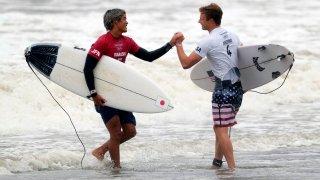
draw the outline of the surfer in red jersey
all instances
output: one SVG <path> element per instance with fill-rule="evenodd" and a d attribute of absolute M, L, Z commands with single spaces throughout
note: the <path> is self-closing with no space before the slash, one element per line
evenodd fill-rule
<path fill-rule="evenodd" d="M 120 144 L 132 138 L 136 135 L 136 121 L 133 113 L 110 107 L 104 105 L 108 97 L 105 99 L 96 91 L 94 81 L 94 75 L 93 71 L 102 56 L 105 55 L 113 58 L 124 63 L 128 54 L 129 53 L 140 59 L 151 62 L 165 54 L 175 45 L 177 38 L 175 34 L 168 43 L 158 49 L 150 52 L 136 44 L 136 42 L 131 38 L 123 35 L 123 33 L 127 32 L 127 26 L 128 24 L 125 10 L 120 9 L 109 9 L 104 15 L 104 25 L 107 31 L 108 32 L 100 36 L 90 49 L 86 59 L 84 70 L 85 78 L 90 94 L 93 99 L 96 111 L 100 114 L 111 137 L 103 144 L 99 147 L 93 150 L 92 153 L 98 160 L 103 160 L 106 152 L 109 151 L 110 157 L 114 164 L 113 168 L 121 168 L 120 163 Z"/>

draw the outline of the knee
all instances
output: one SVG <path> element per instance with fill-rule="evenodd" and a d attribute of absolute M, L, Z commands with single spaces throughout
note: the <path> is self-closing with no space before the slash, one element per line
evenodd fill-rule
<path fill-rule="evenodd" d="M 228 129 L 224 127 L 223 128 L 221 127 L 215 127 L 214 130 L 216 137 L 216 138 L 221 139 L 227 138 L 229 137 L 228 133 Z"/>
<path fill-rule="evenodd" d="M 122 128 L 123 128 L 123 132 L 124 136 L 126 139 L 130 139 L 136 136 L 137 133 L 136 130 L 135 126 L 131 124 L 124 124 Z"/>
<path fill-rule="evenodd" d="M 131 138 L 135 137 L 137 133 L 136 130 L 137 129 L 130 129 L 130 130 L 126 132 L 128 137 Z"/>

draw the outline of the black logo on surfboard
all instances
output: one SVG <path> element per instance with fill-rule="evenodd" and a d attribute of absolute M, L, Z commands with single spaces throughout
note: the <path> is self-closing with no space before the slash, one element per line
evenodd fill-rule
<path fill-rule="evenodd" d="M 259 57 L 253 57 L 253 62 L 255 66 L 257 69 L 257 70 L 262 71 L 266 68 L 260 66 L 258 62 Z"/>
<path fill-rule="evenodd" d="M 85 51 L 87 50 L 84 48 L 79 47 L 75 46 L 74 49 Z"/>

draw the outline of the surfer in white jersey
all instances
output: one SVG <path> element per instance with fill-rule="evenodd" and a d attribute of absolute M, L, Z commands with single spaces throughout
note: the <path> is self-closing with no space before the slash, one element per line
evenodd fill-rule
<path fill-rule="evenodd" d="M 184 69 L 188 69 L 200 61 L 202 58 L 207 57 L 211 65 L 212 72 L 215 77 L 216 85 L 213 92 L 212 99 L 212 110 L 214 126 L 213 128 L 216 136 L 215 151 L 215 156 L 213 162 L 213 167 L 221 167 L 223 157 L 225 157 L 229 168 L 232 169 L 236 168 L 233 152 L 233 148 L 231 140 L 228 134 L 228 128 L 231 127 L 237 123 L 235 119 L 237 113 L 241 105 L 243 93 L 240 81 L 240 74 L 237 65 L 238 58 L 237 57 L 237 47 L 241 45 L 241 43 L 237 35 L 225 29 L 220 26 L 223 12 L 217 4 L 213 3 L 209 5 L 199 8 L 200 14 L 199 24 L 200 23 L 203 30 L 207 30 L 210 34 L 201 40 L 196 48 L 189 56 L 185 54 L 182 44 L 184 38 L 182 33 L 177 33 L 179 37 L 176 44 L 178 56 L 181 64 Z"/>

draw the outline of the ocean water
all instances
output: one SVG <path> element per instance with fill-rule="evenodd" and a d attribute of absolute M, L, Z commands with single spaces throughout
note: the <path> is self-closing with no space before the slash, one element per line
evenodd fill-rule
<path fill-rule="evenodd" d="M 198 41 L 207 34 L 198 23 L 198 8 L 213 1 L 173 0 L 169 2 L 157 0 L 112 0 L 106 1 L 96 0 L 90 1 L 64 0 L 0 0 L 0 163 L 0 179 L 319 179 L 320 153 L 320 63 L 319 59 L 320 55 L 320 1 L 312 0 L 299 1 L 269 0 L 250 1 L 246 0 L 214 0 L 224 9 L 223 27 L 236 31 L 245 45 L 271 43 L 283 45 L 295 54 L 295 62 L 284 85 L 278 91 L 265 95 L 249 92 L 245 94 L 243 104 L 238 115 L 238 124 L 232 129 L 231 134 L 238 168 L 234 171 L 227 170 L 225 162 L 223 168 L 218 170 L 210 167 L 214 152 L 214 136 L 212 125 L 210 103 L 212 94 L 196 87 L 189 78 L 190 70 L 183 70 L 180 66 L 174 48 L 158 60 L 152 63 L 143 62 L 130 55 L 126 58 L 128 63 L 152 78 L 171 96 L 175 106 L 174 110 L 158 114 L 136 114 L 138 136 L 121 146 L 121 157 L 123 169 L 113 172 L 109 156 L 104 162 L 99 162 L 92 157 L 91 150 L 105 141 L 109 136 L 100 117 L 95 111 L 91 102 L 67 91 L 42 77 L 42 79 L 56 98 L 70 115 L 82 141 L 86 148 L 86 155 L 81 169 L 81 161 L 84 151 L 67 116 L 50 96 L 46 90 L 28 67 L 23 54 L 26 47 L 35 42 L 58 42 L 88 48 L 104 30 L 102 19 L 104 12 L 111 8 L 122 8 L 126 10 L 129 24 L 127 35 L 131 37 L 141 46 L 149 50 L 157 48 L 169 41 L 174 32 L 181 31 L 185 36 L 184 47 L 188 54 L 194 49 Z M 284 81 L 284 76 L 256 90 L 266 92 L 278 87 Z"/>

